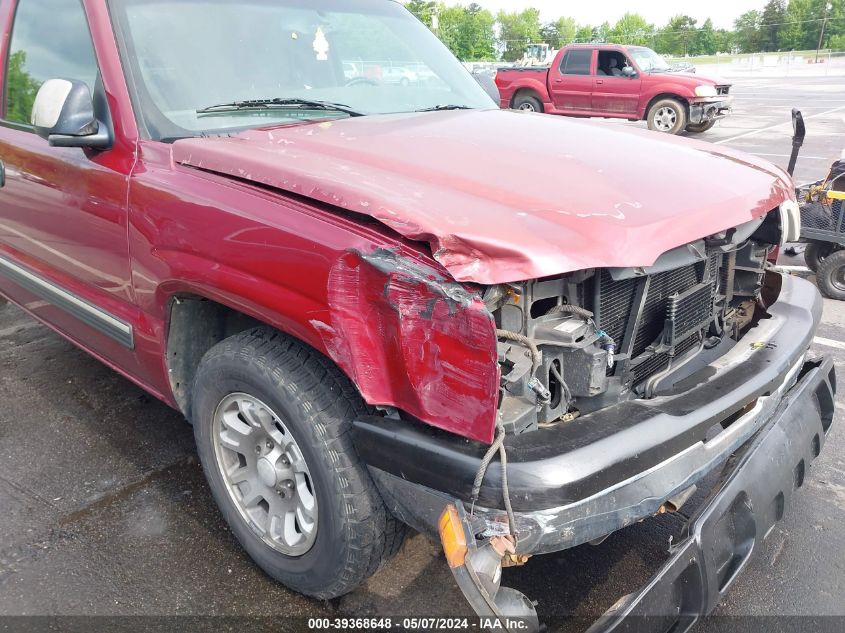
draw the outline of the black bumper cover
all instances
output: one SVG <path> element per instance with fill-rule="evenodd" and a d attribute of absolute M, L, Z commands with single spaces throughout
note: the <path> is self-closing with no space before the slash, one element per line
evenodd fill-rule
<path fill-rule="evenodd" d="M 782 517 L 794 490 L 801 487 L 811 462 L 819 455 L 833 420 L 835 385 L 833 362 L 829 359 L 807 364 L 796 386 L 786 397 L 777 414 L 743 449 L 733 456 L 722 484 L 691 520 L 688 527 L 688 538 L 674 548 L 671 558 L 642 590 L 621 599 L 590 629 L 590 633 L 633 631 L 664 631 L 683 632 L 712 611 L 774 526 Z"/>

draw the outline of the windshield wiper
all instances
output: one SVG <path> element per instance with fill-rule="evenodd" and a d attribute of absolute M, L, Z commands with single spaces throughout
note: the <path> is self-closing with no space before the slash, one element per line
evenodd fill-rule
<path fill-rule="evenodd" d="M 416 110 L 416 112 L 429 112 L 438 111 L 461 110 L 466 110 L 473 109 L 472 107 L 464 105 L 450 104 L 444 104 Z"/>
<path fill-rule="evenodd" d="M 271 99 L 263 99 L 236 101 L 207 107 L 196 110 L 196 114 L 209 114 L 245 111 L 257 111 L 279 109 L 307 109 L 340 112 L 355 117 L 365 116 L 364 114 L 355 110 L 344 104 L 325 101 L 303 99 L 299 98 L 275 98 Z"/>

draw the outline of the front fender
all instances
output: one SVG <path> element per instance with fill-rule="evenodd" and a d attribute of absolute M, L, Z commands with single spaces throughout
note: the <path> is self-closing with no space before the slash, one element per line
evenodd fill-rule
<path fill-rule="evenodd" d="M 685 85 L 670 81 L 662 81 L 657 83 L 648 85 L 643 91 L 640 104 L 640 118 L 645 118 L 648 110 L 652 102 L 658 98 L 673 98 L 682 100 L 688 103 L 695 98 L 694 91 Z"/>
<path fill-rule="evenodd" d="M 336 262 L 329 277 L 329 309 L 310 321 L 321 334 L 324 347 L 335 362 L 349 374 L 370 403 L 391 403 L 434 426 L 479 441 L 491 443 L 494 436 L 499 374 L 494 320 L 480 298 L 436 269 L 404 257 L 395 250 L 379 249 L 369 253 L 350 251 Z"/>
<path fill-rule="evenodd" d="M 494 321 L 481 299 L 437 270 L 392 250 L 381 248 L 368 253 L 351 250 L 343 254 L 330 269 L 326 304 L 286 286 L 272 283 L 243 270 L 181 252 L 157 250 L 157 254 L 175 275 L 158 286 L 156 303 L 165 307 L 173 296 L 190 295 L 208 299 L 259 320 L 306 343 L 332 359 L 354 383 L 368 404 L 395 407 L 430 425 L 480 442 L 493 442 L 499 375 Z M 213 278 L 196 275 L 200 270 L 214 270 Z"/>

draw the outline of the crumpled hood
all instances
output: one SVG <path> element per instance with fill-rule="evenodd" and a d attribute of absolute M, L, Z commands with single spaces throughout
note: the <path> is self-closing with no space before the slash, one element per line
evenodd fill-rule
<path fill-rule="evenodd" d="M 764 160 L 705 143 L 619 126 L 507 111 L 483 110 L 374 116 L 250 131 L 230 137 L 177 140 L 172 149 L 174 162 L 260 183 L 372 217 L 409 239 L 429 242 L 435 258 L 458 280 L 487 284 L 520 281 L 596 267 L 650 266 L 668 250 L 759 217 L 794 195 L 788 175 Z"/>

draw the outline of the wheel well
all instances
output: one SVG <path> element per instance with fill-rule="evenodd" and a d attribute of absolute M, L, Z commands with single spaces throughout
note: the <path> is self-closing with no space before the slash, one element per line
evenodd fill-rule
<path fill-rule="evenodd" d="M 689 103 L 685 98 L 673 93 L 662 93 L 652 98 L 645 109 L 644 116 L 647 120 L 650 111 L 657 102 L 664 99 L 671 99 L 680 102 L 685 107 L 687 116 L 689 116 Z"/>
<path fill-rule="evenodd" d="M 265 325 L 259 321 L 227 306 L 196 296 L 178 296 L 171 299 L 170 304 L 166 359 L 168 374 L 174 396 L 182 412 L 190 419 L 191 396 L 193 381 L 201 360 L 210 349 L 220 342 L 234 335 L 260 325 Z"/>
<path fill-rule="evenodd" d="M 523 88 L 516 91 L 513 96 L 510 103 L 511 107 L 514 105 L 518 97 L 523 96 L 529 96 L 535 98 L 543 105 L 543 100 L 537 91 L 532 88 Z"/>

